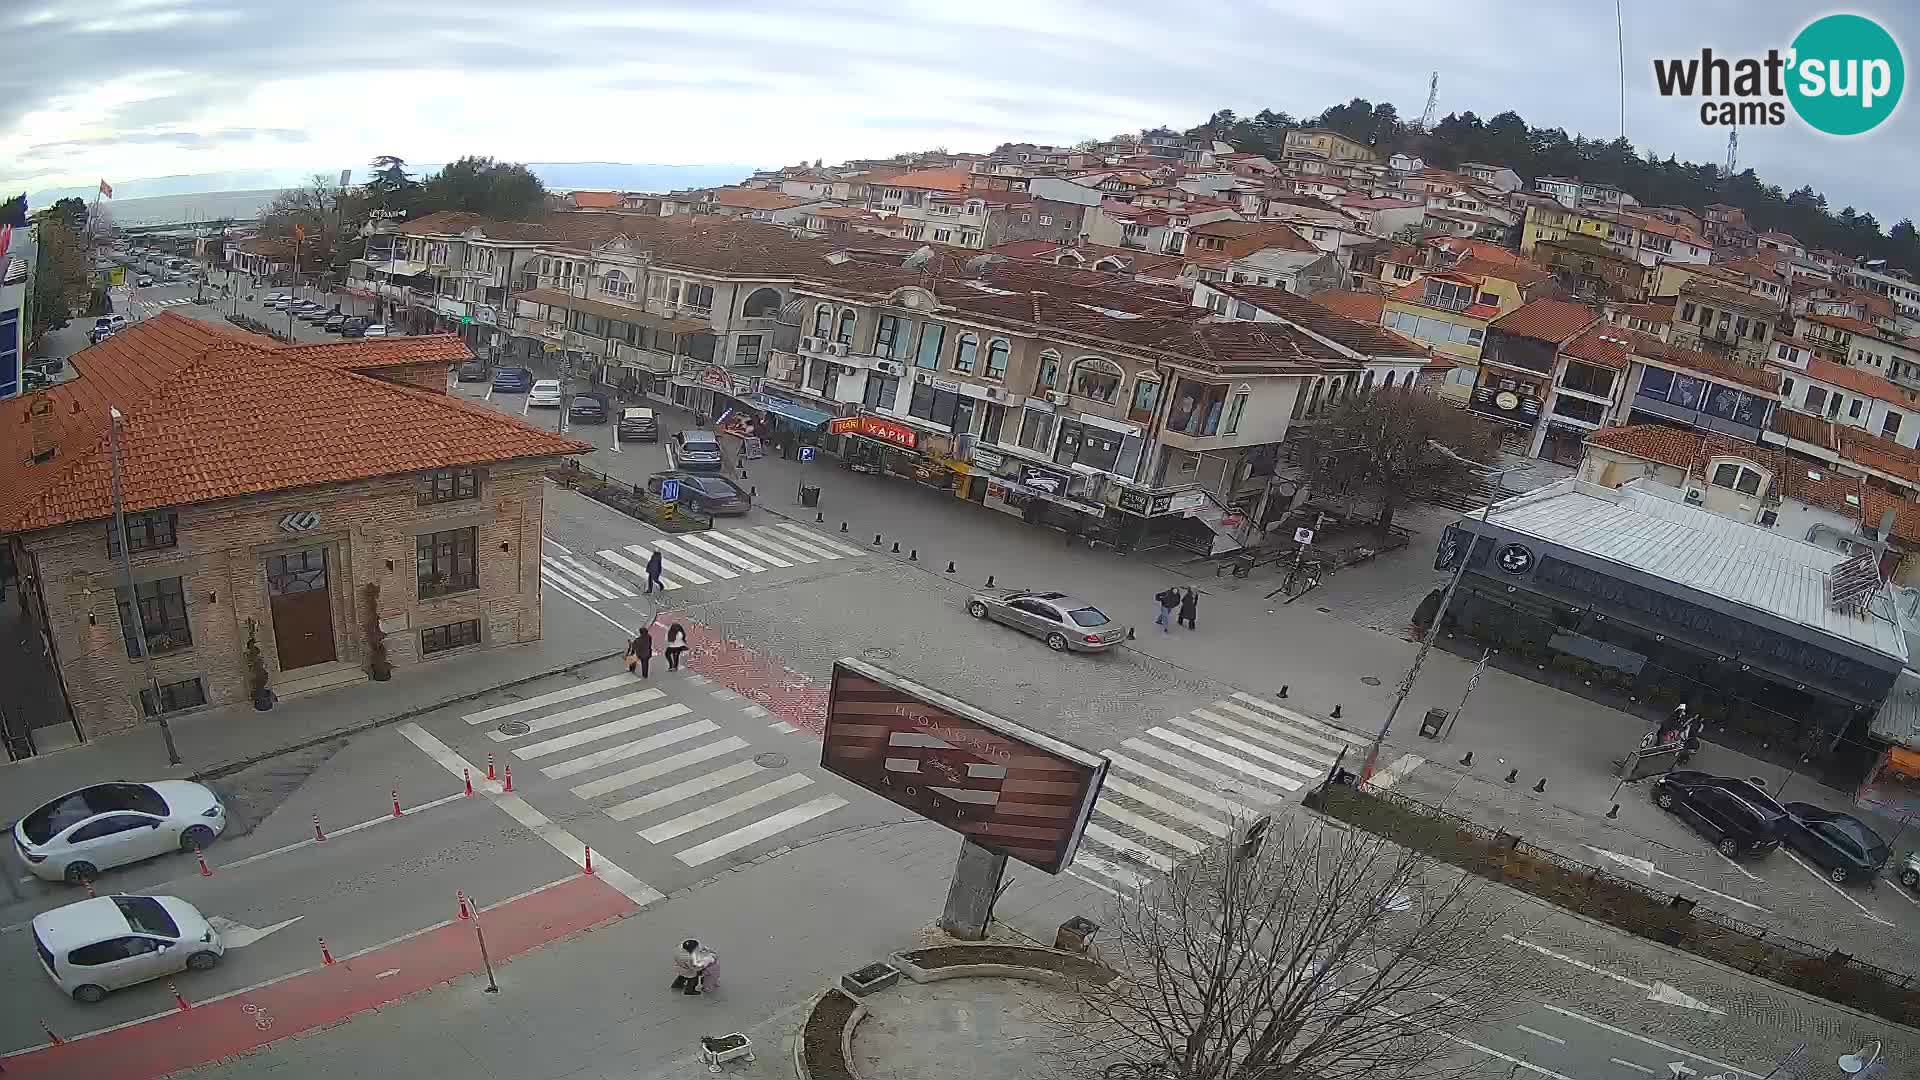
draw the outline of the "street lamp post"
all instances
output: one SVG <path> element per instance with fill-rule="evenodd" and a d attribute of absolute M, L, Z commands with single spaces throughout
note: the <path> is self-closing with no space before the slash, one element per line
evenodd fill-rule
<path fill-rule="evenodd" d="M 132 573 L 129 545 L 124 513 L 120 443 L 120 425 L 124 415 L 115 407 L 110 407 L 110 426 L 111 490 L 114 518 L 124 588 L 127 595 L 128 607 L 152 699 L 154 716 L 160 727 L 170 765 L 181 765 L 182 761 L 163 709 L 147 636 Z"/>

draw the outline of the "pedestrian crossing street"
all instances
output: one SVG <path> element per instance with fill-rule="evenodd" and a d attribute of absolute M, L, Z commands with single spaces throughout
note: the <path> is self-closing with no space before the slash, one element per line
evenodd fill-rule
<path fill-rule="evenodd" d="M 656 549 L 663 558 L 663 585 L 668 591 L 784 568 L 861 556 L 868 552 L 792 523 L 680 534 L 660 538 L 647 545 L 636 544 L 593 552 L 593 558 L 570 552 L 549 539 L 542 558 L 542 579 L 552 588 L 580 602 L 629 598 L 645 593 L 646 563 Z"/>
<path fill-rule="evenodd" d="M 1355 769 L 1370 740 L 1253 695 L 1237 693 L 1158 724 L 1104 752 L 1111 765 L 1073 863 L 1073 871 L 1096 884 L 1126 892 L 1147 883 L 1147 872 L 1167 873 L 1180 858 L 1198 854 L 1271 810 L 1280 801 L 1320 782 L 1346 750 L 1347 767 Z M 1374 786 L 1390 786 L 1424 761 L 1409 753 L 1376 774 Z"/>
<path fill-rule="evenodd" d="M 502 746 L 510 764 L 530 765 L 548 779 L 568 782 L 570 795 L 595 806 L 615 821 L 635 824 L 637 836 L 650 845 L 667 845 L 680 863 L 696 868 L 766 842 L 848 805 L 844 798 L 817 790 L 814 777 L 801 770 L 765 767 L 756 760 L 752 742 L 724 730 L 712 720 L 692 717 L 689 705 L 665 700 L 665 691 L 624 673 L 463 715 L 468 726 L 497 725 L 506 720 L 522 720 L 527 730 L 513 735 L 490 729 L 486 737 Z M 796 729 L 751 704 L 742 711 L 784 734 Z M 688 689 L 712 686 L 698 675 L 687 675 Z M 738 701 L 732 691 L 714 690 L 714 696 Z M 662 658 L 656 657 L 656 673 L 665 666 Z"/>

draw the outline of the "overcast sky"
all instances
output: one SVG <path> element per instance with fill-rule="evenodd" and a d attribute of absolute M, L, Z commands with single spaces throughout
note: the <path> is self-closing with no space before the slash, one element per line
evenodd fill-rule
<path fill-rule="evenodd" d="M 1440 112 L 1518 110 L 1529 122 L 1610 139 L 1620 130 L 1614 6 L 1601 0 L 1343 0 L 1339 3 L 1128 0 L 832 0 L 797 5 L 756 0 L 615 3 L 573 0 L 3 0 L 0 15 L 0 185 L 12 190 L 239 169 L 360 170 L 377 153 L 432 163 L 475 152 L 513 160 L 774 164 L 886 154 L 935 146 L 984 151 L 1007 139 L 1065 143 L 1163 123 L 1189 127 L 1220 107 L 1308 114 L 1354 96 L 1393 101 L 1409 119 L 1422 111 L 1429 69 L 1440 69 Z M 1720 163 L 1726 132 L 1699 124 L 1696 104 L 1656 97 L 1651 58 L 1783 48 L 1814 8 L 1781 0 L 1624 0 L 1627 135 L 1639 148 Z M 1911 103 L 1870 136 L 1834 141 L 1799 126 L 1743 129 L 1741 160 L 1788 190 L 1806 182 L 1889 223 L 1915 213 L 1912 178 L 1920 169 L 1920 111 Z M 1846 8 L 1881 19 L 1904 44 L 1910 66 L 1920 37 L 1920 4 L 1869 2 Z"/>

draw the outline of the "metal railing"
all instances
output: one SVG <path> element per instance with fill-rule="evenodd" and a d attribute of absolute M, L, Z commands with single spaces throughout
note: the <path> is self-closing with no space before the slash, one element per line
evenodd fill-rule
<path fill-rule="evenodd" d="M 683 533 L 710 530 L 714 523 L 712 516 L 687 509 L 674 502 L 665 501 L 641 488 L 580 465 L 575 459 L 568 459 L 561 465 L 549 470 L 547 476 L 558 484 L 578 491 L 585 496 L 635 518 L 648 522 L 667 532 Z"/>

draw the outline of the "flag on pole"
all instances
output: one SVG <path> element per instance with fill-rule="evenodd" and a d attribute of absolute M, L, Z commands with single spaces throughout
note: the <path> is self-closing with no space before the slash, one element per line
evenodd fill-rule
<path fill-rule="evenodd" d="M 305 234 L 304 225 L 296 223 L 293 227 L 293 232 L 296 244 L 300 244 L 304 243 L 304 236 Z"/>
<path fill-rule="evenodd" d="M 113 190 L 111 185 L 103 179 L 101 179 L 98 186 L 98 190 L 99 194 L 108 198 L 113 198 Z"/>

